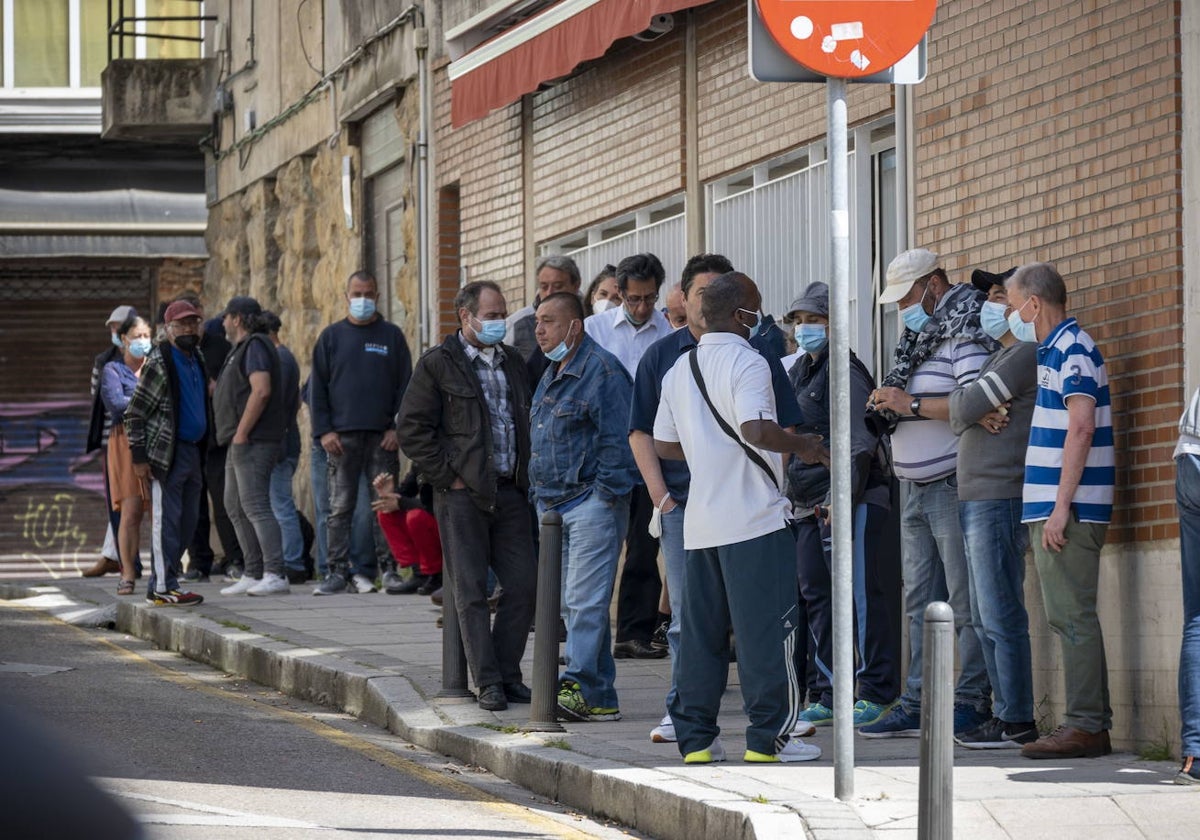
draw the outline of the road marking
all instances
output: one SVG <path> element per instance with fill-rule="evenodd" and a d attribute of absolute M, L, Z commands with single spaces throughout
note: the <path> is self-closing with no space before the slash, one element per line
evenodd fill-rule
<path fill-rule="evenodd" d="M 0 673 L 20 673 L 35 677 L 74 670 L 74 668 L 70 667 L 41 665 L 0 661 Z"/>

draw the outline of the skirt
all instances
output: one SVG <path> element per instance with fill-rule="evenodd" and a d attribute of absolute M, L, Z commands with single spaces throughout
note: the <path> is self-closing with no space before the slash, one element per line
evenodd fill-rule
<path fill-rule="evenodd" d="M 144 506 L 150 502 L 149 482 L 138 478 L 134 471 L 130 446 L 123 424 L 117 423 L 112 426 L 108 442 L 107 461 L 109 484 L 113 510 L 120 511 L 122 500 L 136 496 L 141 498 Z"/>

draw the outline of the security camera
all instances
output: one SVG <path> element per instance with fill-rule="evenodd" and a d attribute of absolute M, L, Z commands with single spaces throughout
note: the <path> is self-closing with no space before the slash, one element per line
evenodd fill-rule
<path fill-rule="evenodd" d="M 634 35 L 635 39 L 646 42 L 655 40 L 672 31 L 674 27 L 674 19 L 672 14 L 659 14 L 652 17 L 648 26 L 645 30 Z"/>

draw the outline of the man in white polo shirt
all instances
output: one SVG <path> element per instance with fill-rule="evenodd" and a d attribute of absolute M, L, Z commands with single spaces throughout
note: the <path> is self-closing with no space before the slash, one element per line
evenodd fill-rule
<path fill-rule="evenodd" d="M 889 716 L 857 730 L 867 738 L 920 736 L 923 618 L 928 603 L 948 600 L 954 611 L 961 671 L 955 690 L 954 733 L 964 733 L 991 719 L 991 693 L 982 646 L 972 619 L 967 562 L 960 524 L 956 474 L 958 439 L 949 423 L 949 393 L 977 379 L 980 367 L 998 345 L 981 329 L 979 314 L 985 296 L 970 284 L 951 284 L 936 255 L 923 248 L 900 253 L 887 268 L 887 286 L 879 298 L 879 305 L 898 303 L 904 330 L 895 352 L 895 365 L 872 395 L 868 405 L 897 421 L 892 440 L 895 473 L 908 487 L 901 520 L 902 561 L 906 613 L 909 624 L 910 659 L 905 691 Z"/>
<path fill-rule="evenodd" d="M 663 379 L 661 398 L 654 426 L 654 446 L 660 458 L 686 459 L 692 475 L 684 518 L 684 546 L 687 552 L 678 665 L 674 670 L 677 692 L 669 708 L 681 754 L 688 765 L 725 760 L 717 719 L 728 675 L 730 628 L 734 633 L 743 700 L 749 719 L 744 760 L 753 763 L 797 762 L 819 758 L 820 750 L 791 737 L 800 707 L 794 660 L 795 636 L 799 619 L 790 503 L 780 488 L 784 485 L 782 452 L 792 452 L 807 462 L 829 464 L 820 436 L 793 434 L 778 426 L 769 364 L 748 342 L 762 320 L 760 294 L 750 277 L 733 271 L 715 278 L 704 290 L 702 313 L 706 327 L 695 350 L 681 357 Z"/>

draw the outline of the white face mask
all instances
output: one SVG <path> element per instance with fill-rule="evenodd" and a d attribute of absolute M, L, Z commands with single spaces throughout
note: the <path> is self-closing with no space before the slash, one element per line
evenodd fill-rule
<path fill-rule="evenodd" d="M 617 305 L 611 298 L 596 299 L 592 304 L 593 314 L 600 314 L 607 311 Z"/>

